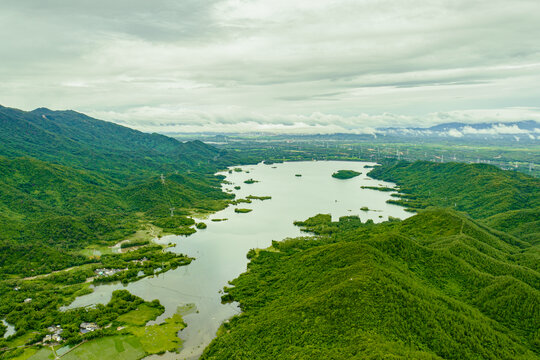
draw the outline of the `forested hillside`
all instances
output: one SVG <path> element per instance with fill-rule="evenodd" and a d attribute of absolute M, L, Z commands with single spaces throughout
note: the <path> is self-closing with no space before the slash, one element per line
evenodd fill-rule
<path fill-rule="evenodd" d="M 446 207 L 465 212 L 474 218 L 483 219 L 483 222 L 495 228 L 517 236 L 526 241 L 537 243 L 540 238 L 540 179 L 518 172 L 502 170 L 494 166 L 482 164 L 446 163 L 436 163 L 420 161 L 412 163 L 399 162 L 375 168 L 368 174 L 373 177 L 397 183 L 400 188 L 400 199 L 392 202 L 406 206 L 413 209 L 421 209 L 431 206 Z"/>
<path fill-rule="evenodd" d="M 0 155 L 11 157 L 30 156 L 41 160 L 88 170 L 97 170 L 110 176 L 136 178 L 147 175 L 148 171 L 184 171 L 190 169 L 211 168 L 227 159 L 227 153 L 198 141 L 192 141 L 183 143 L 160 134 L 148 134 L 112 123 L 95 119 L 74 111 L 54 111 L 42 108 L 29 112 L 0 106 Z"/>
<path fill-rule="evenodd" d="M 429 208 L 404 221 L 395 220 L 379 224 L 363 223 L 355 216 L 344 217 L 333 223 L 329 215 L 320 215 L 296 224 L 318 236 L 274 242 L 272 249 L 250 252 L 251 261 L 247 272 L 234 280 L 223 297 L 224 301 L 238 301 L 243 311 L 220 329 L 218 336 L 206 350 L 203 359 L 481 359 L 539 359 L 540 355 L 540 257 L 530 234 L 538 233 L 537 217 L 529 213 L 535 209 L 540 188 L 534 179 L 484 166 L 416 163 L 384 166 L 373 171 L 372 175 L 397 182 L 416 208 L 439 205 L 466 210 L 476 219 L 454 209 Z M 522 229 L 521 223 L 526 223 L 528 237 L 522 238 L 515 229 Z M 512 212 L 522 212 L 530 216 L 512 216 Z M 505 228 L 515 234 L 509 234 L 500 230 Z M 498 229 L 489 227 L 497 221 Z"/>
<path fill-rule="evenodd" d="M 441 163 L 422 161 L 411 163 L 402 161 L 374 168 L 368 175 L 372 177 L 397 183 L 403 196 L 403 205 L 416 209 L 432 206 L 450 207 L 467 213 L 474 218 L 483 218 L 511 210 L 531 209 L 540 207 L 540 179 L 518 172 L 502 170 L 494 166 L 485 164 Z"/>
<path fill-rule="evenodd" d="M 211 211 L 223 208 L 232 196 L 221 191 L 219 178 L 212 174 L 232 160 L 226 153 L 197 141 L 183 143 L 159 134 L 147 134 L 114 124 L 94 119 L 72 111 L 54 111 L 40 109 L 30 112 L 0 107 L 0 274 L 36 274 L 64 268 L 89 260 L 76 253 L 89 244 L 108 244 L 120 240 L 133 233 L 147 223 L 154 223 L 165 217 L 171 217 L 169 208 L 174 207 L 179 218 L 191 211 Z"/>

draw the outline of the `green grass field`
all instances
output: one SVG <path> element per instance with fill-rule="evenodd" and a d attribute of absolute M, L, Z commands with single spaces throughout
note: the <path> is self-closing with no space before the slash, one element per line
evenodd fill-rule
<path fill-rule="evenodd" d="M 102 255 L 108 254 L 112 254 L 114 253 L 113 248 L 109 247 L 110 246 L 98 245 L 91 245 L 79 251 L 78 253 L 87 257 L 98 257 Z"/>
<path fill-rule="evenodd" d="M 164 323 L 143 327 L 129 327 L 128 329 L 137 336 L 145 351 L 150 354 L 154 354 L 166 351 L 174 352 L 178 350 L 182 344 L 180 339 L 177 337 L 177 333 L 186 326 L 181 315 L 177 313 L 170 318 L 166 319 Z"/>
<path fill-rule="evenodd" d="M 25 349 L 24 353 L 14 359 L 17 360 L 44 360 L 55 359 L 55 357 L 50 347 L 46 347 L 39 349 L 33 348 L 29 348 Z"/>
<path fill-rule="evenodd" d="M 85 343 L 63 356 L 62 359 L 67 360 L 99 360 L 104 359 L 127 360 L 140 359 L 145 355 L 145 351 L 143 350 L 143 346 L 137 337 L 130 335 L 118 335 L 120 336 L 106 337 L 98 339 Z"/>
<path fill-rule="evenodd" d="M 138 309 L 125 314 L 118 317 L 118 322 L 123 322 L 127 324 L 138 326 L 144 326 L 148 321 L 156 319 L 162 312 L 159 309 L 153 308 L 144 304 L 141 304 Z"/>
<path fill-rule="evenodd" d="M 181 340 L 177 337 L 177 333 L 186 326 L 180 312 L 187 309 L 179 309 L 178 313 L 167 319 L 164 323 L 148 326 L 144 326 L 148 321 L 154 319 L 161 314 L 160 310 L 142 304 L 138 309 L 120 316 L 118 320 L 127 324 L 126 329 L 134 335 L 120 335 L 109 337 L 105 337 L 89 341 L 62 356 L 62 360 L 97 360 L 101 359 L 130 360 L 139 359 L 147 355 L 161 353 L 166 351 L 175 352 L 181 347 Z M 54 358 L 50 349 L 42 349 L 38 351 L 34 349 L 29 349 L 16 360 L 38 360 Z"/>
<path fill-rule="evenodd" d="M 8 344 L 7 342 L 8 347 L 13 348 L 18 347 L 23 345 L 29 340 L 37 333 L 35 332 L 31 332 L 26 334 L 9 341 Z"/>
<path fill-rule="evenodd" d="M 49 359 L 53 359 L 52 351 L 48 348 L 44 348 L 39 350 L 35 348 L 28 348 L 24 350 L 24 353 L 14 358 L 14 360 L 28 360 L 26 359 L 34 360 Z"/>

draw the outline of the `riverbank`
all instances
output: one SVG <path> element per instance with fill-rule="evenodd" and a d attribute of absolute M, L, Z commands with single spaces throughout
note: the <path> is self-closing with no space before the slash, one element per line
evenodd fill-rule
<path fill-rule="evenodd" d="M 93 292 L 77 298 L 65 308 L 70 309 L 108 303 L 113 290 L 124 289 L 148 301 L 158 298 L 166 310 L 148 325 L 160 324 L 175 314 L 179 306 L 194 304 L 194 311 L 182 317 L 187 325 L 179 334 L 184 344 L 179 356 L 183 358 L 197 358 L 214 337 L 223 321 L 238 313 L 239 309 L 236 303 L 221 304 L 221 291 L 228 282 L 246 270 L 247 261 L 246 254 L 251 248 L 267 248 L 273 241 L 302 235 L 300 229 L 292 224 L 295 220 L 307 218 L 318 212 L 331 214 L 335 219 L 341 216 L 357 215 L 364 221 L 380 222 L 392 217 L 405 218 L 409 216 L 401 207 L 385 203 L 391 198 L 388 193 L 360 189 L 363 186 L 376 186 L 380 183 L 393 188 L 393 184 L 361 177 L 345 180 L 333 179 L 330 174 L 344 168 L 362 172 L 371 163 L 335 162 L 299 162 L 268 165 L 261 164 L 243 166 L 234 171 L 221 173 L 226 177 L 221 190 L 234 194 L 236 199 L 245 199 L 252 212 L 239 214 L 235 212 L 235 206 L 231 206 L 212 214 L 205 213 L 203 219 L 196 218 L 195 222 L 205 221 L 207 228 L 200 230 L 188 237 L 169 235 L 153 240 L 160 245 L 175 245 L 166 250 L 177 254 L 185 254 L 196 259 L 188 265 L 157 275 L 150 276 L 127 284 L 113 283 L 92 287 Z M 165 353 L 160 359 L 174 359 L 178 355 Z M 362 204 L 378 212 L 365 212 L 360 210 Z M 244 186 L 244 181 L 257 178 L 258 182 Z M 227 219 L 229 221 L 213 221 Z M 302 177 L 294 176 L 301 173 Z"/>

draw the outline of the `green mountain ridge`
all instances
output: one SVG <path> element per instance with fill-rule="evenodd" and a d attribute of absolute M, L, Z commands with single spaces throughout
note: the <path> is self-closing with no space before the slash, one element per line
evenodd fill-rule
<path fill-rule="evenodd" d="M 230 298 L 240 302 L 243 313 L 227 323 L 219 336 L 205 352 L 203 359 L 247 358 L 254 359 L 297 359 L 320 358 L 345 359 L 376 359 L 383 358 L 454 359 L 473 358 L 538 359 L 540 347 L 538 327 L 540 320 L 540 273 L 507 260 L 521 249 L 489 233 L 471 219 L 450 210 L 427 210 L 405 221 L 379 224 L 362 224 L 359 219 L 343 218 L 336 224 L 338 232 L 318 240 L 291 240 L 273 244 L 279 252 L 262 251 L 251 262 L 248 271 L 232 282 L 233 287 L 228 289 Z M 346 230 L 352 220 L 358 228 Z"/>
<path fill-rule="evenodd" d="M 205 168 L 211 162 L 218 162 L 221 156 L 227 157 L 225 153 L 213 147 L 196 140 L 183 143 L 163 135 L 145 133 L 109 122 L 95 119 L 74 111 L 54 111 L 42 108 L 29 112 L 0 106 L 0 155 L 9 157 L 30 156 L 41 160 L 88 170 L 97 170 L 115 177 L 137 177 L 137 172 L 145 173 L 149 170 L 158 171 L 169 171 L 183 169 Z"/>
<path fill-rule="evenodd" d="M 382 180 L 394 182 L 400 186 L 400 192 L 404 194 L 404 201 L 399 204 L 414 208 L 425 208 L 429 206 L 443 206 L 466 212 L 475 218 L 484 218 L 512 210 L 532 209 L 540 207 L 540 179 L 529 176 L 519 172 L 505 171 L 491 165 L 483 164 L 448 163 L 436 163 L 424 161 L 418 161 L 413 163 L 399 162 L 386 166 L 374 168 L 368 175 Z"/>
<path fill-rule="evenodd" d="M 220 187 L 222 178 L 214 176 L 215 172 L 233 160 L 229 155 L 199 141 L 182 142 L 157 134 L 148 134 L 111 123 L 95 119 L 73 111 L 53 111 L 41 108 L 30 112 L 0 107 L 0 251 L 0 273 L 28 275 L 62 269 L 86 261 L 76 252 L 91 244 L 107 244 L 124 239 L 146 223 L 170 216 L 169 208 L 175 207 L 178 214 L 186 214 L 188 210 L 201 211 L 213 211 L 223 208 L 233 196 L 222 192 Z M 48 257 L 55 261 L 42 261 Z"/>

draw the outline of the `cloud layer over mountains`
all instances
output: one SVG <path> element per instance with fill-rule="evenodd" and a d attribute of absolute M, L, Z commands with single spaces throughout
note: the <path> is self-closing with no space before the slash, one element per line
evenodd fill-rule
<path fill-rule="evenodd" d="M 6 0 L 0 4 L 1 75 L 0 104 L 27 109 L 43 106 L 58 109 L 69 108 L 144 130 L 159 131 L 206 131 L 367 132 L 377 127 L 423 125 L 454 121 L 466 122 L 540 120 L 540 26 L 538 22 L 540 4 L 537 0 L 494 1 L 354 0 L 285 1 L 281 0 L 162 0 L 74 1 Z"/>

